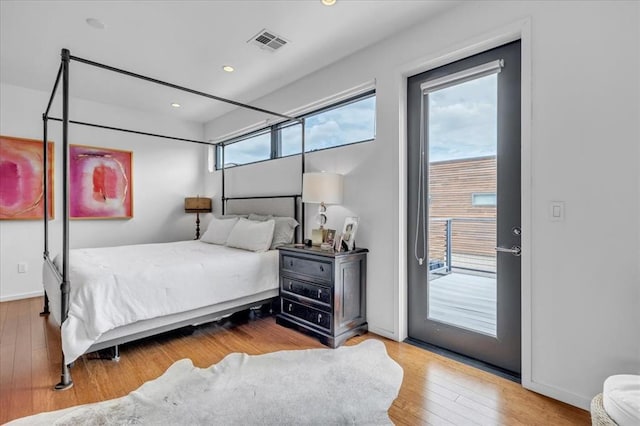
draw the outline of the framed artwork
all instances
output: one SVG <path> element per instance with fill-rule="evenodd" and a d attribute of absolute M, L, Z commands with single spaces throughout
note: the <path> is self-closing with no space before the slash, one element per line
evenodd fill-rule
<path fill-rule="evenodd" d="M 39 140 L 25 139 L 6 136 L 0 136 L 0 219 L 4 220 L 15 219 L 44 219 L 44 163 L 43 142 Z M 48 204 L 48 218 L 53 220 L 54 214 L 53 192 L 54 184 L 54 142 L 48 142 Z"/>
<path fill-rule="evenodd" d="M 346 217 L 345 220 L 341 237 L 341 250 L 352 251 L 355 247 L 355 239 L 359 221 L 358 217 Z"/>
<path fill-rule="evenodd" d="M 75 219 L 125 219 L 133 217 L 132 191 L 133 186 L 132 175 L 132 152 L 112 149 L 77 145 L 70 145 L 69 152 L 70 218 Z"/>

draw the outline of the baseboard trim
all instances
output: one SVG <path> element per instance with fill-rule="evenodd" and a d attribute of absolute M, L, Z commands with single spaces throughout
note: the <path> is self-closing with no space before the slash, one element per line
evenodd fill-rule
<path fill-rule="evenodd" d="M 540 394 L 588 411 L 590 406 L 591 399 L 570 392 L 556 387 L 532 381 L 526 380 L 522 382 L 523 387 L 527 389 Z"/>
<path fill-rule="evenodd" d="M 399 342 L 402 341 L 398 339 L 394 332 L 374 326 L 372 326 L 369 322 L 368 329 L 369 333 L 373 333 L 389 339 L 395 341 Z"/>
<path fill-rule="evenodd" d="M 404 342 L 443 356 L 490 373 L 495 375 L 517 383 L 521 383 L 521 376 L 515 373 L 489 364 L 484 362 L 440 347 L 411 338 L 406 338 Z"/>
<path fill-rule="evenodd" d="M 43 290 L 38 290 L 40 291 L 37 291 L 26 293 L 4 296 L 0 297 L 0 302 L 4 302 L 25 299 L 43 296 L 44 293 Z"/>

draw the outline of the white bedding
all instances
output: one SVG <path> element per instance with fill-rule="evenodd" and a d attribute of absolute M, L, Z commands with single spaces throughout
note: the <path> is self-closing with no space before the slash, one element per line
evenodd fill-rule
<path fill-rule="evenodd" d="M 139 321 L 186 311 L 235 299 L 278 287 L 278 261 L 277 250 L 258 253 L 195 241 L 71 250 L 69 267 L 70 299 L 68 318 L 61 327 L 62 345 L 66 363 L 70 363 L 80 356 L 106 332 L 112 329 Z M 58 284 L 45 279 L 45 287 L 52 303 L 52 311 L 59 322 L 59 291 Z M 60 255 L 53 260 L 61 271 Z"/>
<path fill-rule="evenodd" d="M 622 426 L 629 426 L 640 425 L 640 375 L 623 374 L 608 377 L 604 382 L 603 389 L 603 406 L 610 418 L 614 420 L 617 425 Z"/>

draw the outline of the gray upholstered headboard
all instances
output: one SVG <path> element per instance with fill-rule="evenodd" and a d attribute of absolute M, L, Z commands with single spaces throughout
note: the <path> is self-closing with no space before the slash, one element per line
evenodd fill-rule
<path fill-rule="evenodd" d="M 239 197 L 229 197 L 224 200 L 224 214 L 248 214 L 253 213 L 266 215 L 294 217 L 300 224 L 296 230 L 296 242 L 301 242 L 304 234 L 301 195 L 297 194 L 295 195 L 271 196 Z"/>

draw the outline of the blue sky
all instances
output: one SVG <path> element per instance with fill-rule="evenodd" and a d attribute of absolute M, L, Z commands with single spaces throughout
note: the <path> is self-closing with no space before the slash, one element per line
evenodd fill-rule
<path fill-rule="evenodd" d="M 305 138 L 306 150 L 311 151 L 375 138 L 375 112 L 376 100 L 375 95 L 364 99 L 307 117 L 305 124 L 306 130 Z M 235 144 L 228 145 L 225 149 L 225 163 L 232 163 L 241 164 L 263 160 L 269 158 L 271 149 L 269 132 L 245 140 Z M 283 156 L 300 153 L 301 149 L 301 134 L 300 125 L 292 125 L 281 130 L 282 152 Z"/>
<path fill-rule="evenodd" d="M 492 155 L 496 154 L 497 73 L 433 92 L 427 96 L 429 117 L 428 130 L 430 162 Z M 375 95 L 374 96 L 308 117 L 306 121 L 306 146 L 308 151 L 371 139 L 375 136 Z M 226 163 L 234 163 L 241 164 L 268 159 L 271 149 L 269 132 L 226 147 Z M 300 153 L 300 125 L 293 125 L 282 130 L 282 156 Z"/>
<path fill-rule="evenodd" d="M 306 121 L 306 138 L 305 142 L 307 150 L 320 149 L 375 138 L 375 114 L 376 98 L 374 96 L 309 117 Z"/>
<path fill-rule="evenodd" d="M 429 121 L 428 131 L 429 145 L 429 162 L 492 155 L 496 155 L 497 105 L 497 73 L 437 91 L 428 95 Z"/>
<path fill-rule="evenodd" d="M 255 136 L 249 139 L 237 143 L 231 144 L 225 147 L 225 164 L 243 164 L 263 160 L 269 158 L 271 149 L 270 134 L 269 132 Z"/>

